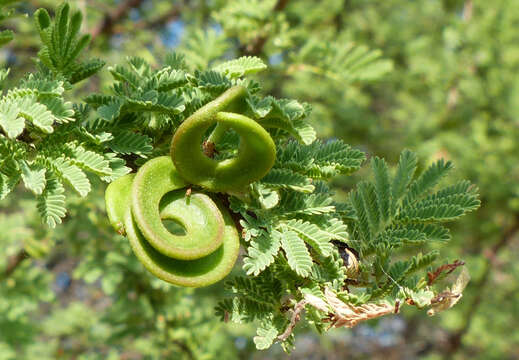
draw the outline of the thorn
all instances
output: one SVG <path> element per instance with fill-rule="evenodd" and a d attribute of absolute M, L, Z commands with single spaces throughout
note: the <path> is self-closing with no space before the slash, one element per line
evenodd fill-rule
<path fill-rule="evenodd" d="M 398 300 L 396 300 L 395 304 L 395 308 L 394 312 L 396 315 L 399 311 L 400 305 L 400 301 Z"/>
<path fill-rule="evenodd" d="M 215 145 L 213 142 L 209 141 L 204 141 L 203 144 L 203 151 L 206 156 L 210 158 L 213 158 L 215 154 Z"/>

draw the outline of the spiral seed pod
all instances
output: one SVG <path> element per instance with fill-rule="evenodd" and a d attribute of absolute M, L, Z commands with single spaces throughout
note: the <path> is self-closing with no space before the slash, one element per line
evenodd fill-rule
<path fill-rule="evenodd" d="M 107 189 L 105 199 L 110 220 L 116 230 L 121 231 L 122 224 L 135 254 L 141 263 L 154 275 L 175 285 L 197 287 L 209 285 L 220 280 L 230 272 L 237 258 L 239 247 L 239 237 L 232 220 L 226 209 L 204 194 L 193 192 L 190 196 L 186 196 L 185 183 L 179 176 L 169 156 L 163 156 L 151 160 L 141 167 L 135 176 L 128 175 L 110 184 Z M 169 232 L 161 221 L 166 219 L 174 220 L 185 229 L 185 235 L 176 235 Z"/>
<path fill-rule="evenodd" d="M 250 184 L 266 175 L 274 163 L 276 154 L 276 147 L 268 132 L 257 122 L 243 115 L 224 111 L 239 106 L 248 90 L 241 86 L 235 86 L 225 92 L 216 99 L 201 108 L 182 123 L 174 135 L 171 146 L 171 155 L 174 163 L 179 173 L 187 182 L 201 186 L 208 190 L 218 192 L 240 191 Z M 220 161 L 212 159 L 205 155 L 201 147 L 204 136 L 208 129 L 217 123 L 217 125 L 210 140 L 216 138 L 228 129 L 232 129 L 241 137 L 237 157 Z"/>
<path fill-rule="evenodd" d="M 121 177 L 110 183 L 105 192 L 105 198 L 106 210 L 110 223 L 119 234 L 125 235 L 124 222 L 124 218 L 128 205 L 130 202 L 131 188 L 135 174 L 128 174 Z"/>

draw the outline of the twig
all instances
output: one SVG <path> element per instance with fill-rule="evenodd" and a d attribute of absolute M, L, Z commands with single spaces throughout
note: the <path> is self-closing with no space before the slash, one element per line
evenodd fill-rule
<path fill-rule="evenodd" d="M 257 37 L 251 44 L 242 47 L 241 51 L 242 55 L 249 55 L 249 56 L 262 54 L 261 53 L 268 39 L 269 38 L 265 35 Z M 278 0 L 276 4 L 273 9 L 274 12 L 279 12 L 283 10 L 288 5 L 289 0 Z"/>
<path fill-rule="evenodd" d="M 102 34 L 109 35 L 113 34 L 113 30 L 115 25 L 121 20 L 127 16 L 130 11 L 134 8 L 138 8 L 145 0 L 128 0 L 121 3 L 112 11 L 105 15 L 102 21 L 92 30 L 91 35 L 93 39 Z"/>
<path fill-rule="evenodd" d="M 187 0 L 173 7 L 167 12 L 157 18 L 149 20 L 141 20 L 131 25 L 131 31 L 146 29 L 155 29 L 160 27 L 172 21 L 180 16 L 183 8 L 190 2 Z M 127 31 L 124 29 L 120 26 L 114 26 L 113 33 L 121 33 Z"/>
<path fill-rule="evenodd" d="M 21 265 L 24 260 L 29 258 L 29 256 L 26 251 L 22 249 L 16 254 L 8 258 L 6 268 L 2 276 L 2 279 L 5 279 L 9 277 L 17 268 L 17 267 Z"/>
<path fill-rule="evenodd" d="M 297 323 L 300 319 L 300 313 L 304 310 L 306 303 L 307 305 L 307 301 L 308 300 L 304 299 L 300 301 L 294 306 L 294 308 L 290 321 L 289 325 L 287 327 L 284 332 L 277 337 L 278 342 L 279 341 L 285 341 L 290 335 L 295 327 Z"/>
<path fill-rule="evenodd" d="M 430 287 L 444 271 L 447 275 L 448 274 L 452 273 L 457 267 L 465 265 L 464 261 L 456 260 L 452 263 L 450 263 L 439 266 L 434 272 L 429 272 L 427 273 L 428 281 L 427 283 Z"/>

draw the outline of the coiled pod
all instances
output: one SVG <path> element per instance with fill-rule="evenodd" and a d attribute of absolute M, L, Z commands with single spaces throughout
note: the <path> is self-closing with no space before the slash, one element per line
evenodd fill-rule
<path fill-rule="evenodd" d="M 244 101 L 247 90 L 241 86 L 236 86 L 231 88 L 214 100 L 198 110 L 182 123 L 174 135 L 171 145 L 171 156 L 176 168 L 182 177 L 189 183 L 199 185 L 208 190 L 216 192 L 241 191 L 249 184 L 265 176 L 274 163 L 276 154 L 276 147 L 268 132 L 257 122 L 243 115 L 225 111 L 239 108 Z M 202 150 L 202 143 L 205 135 L 209 128 L 217 124 L 213 134 L 215 138 L 224 133 L 227 129 L 232 128 L 240 137 L 240 142 L 237 157 L 220 161 L 207 157 Z"/>
<path fill-rule="evenodd" d="M 239 235 L 226 208 L 206 194 L 194 192 L 187 197 L 185 189 L 189 184 L 195 184 L 213 192 L 242 192 L 251 183 L 263 177 L 274 164 L 276 152 L 275 144 L 267 131 L 255 121 L 241 114 L 229 111 L 241 111 L 247 91 L 243 86 L 235 86 L 198 110 L 182 123 L 174 135 L 171 146 L 171 157 L 164 156 L 153 159 L 144 164 L 136 174 L 129 174 L 111 183 L 106 190 L 106 206 L 109 219 L 117 232 L 127 235 L 135 255 L 151 273 L 164 280 L 177 285 L 195 287 L 208 285 L 220 280 L 230 272 L 236 260 L 239 249 Z M 233 129 L 240 137 L 237 157 L 219 161 L 206 156 L 202 150 L 202 143 L 207 132 L 212 126 L 214 130 L 208 141 L 214 142 L 229 129 Z M 163 220 L 174 220 L 185 228 L 185 235 L 172 234 L 163 224 Z"/>
<path fill-rule="evenodd" d="M 231 217 L 225 208 L 205 194 L 195 192 L 187 197 L 185 189 L 186 183 L 177 172 L 170 157 L 162 156 L 149 161 L 141 167 L 135 175 L 129 174 L 111 183 L 108 187 L 105 195 L 107 212 L 112 224 L 120 233 L 123 229 L 129 239 L 133 251 L 142 264 L 152 273 L 161 279 L 176 285 L 197 287 L 209 285 L 220 280 L 230 272 L 237 258 L 239 247 L 239 237 Z M 161 221 L 166 219 L 173 220 L 180 224 L 186 230 L 183 236 L 170 233 Z"/>

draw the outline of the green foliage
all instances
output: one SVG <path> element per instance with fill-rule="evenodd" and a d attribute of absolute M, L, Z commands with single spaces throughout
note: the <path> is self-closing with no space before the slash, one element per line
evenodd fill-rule
<path fill-rule="evenodd" d="M 382 59 L 382 54 L 380 50 L 371 50 L 364 46 L 360 46 L 352 42 L 340 39 L 334 42 L 323 42 L 320 38 L 312 37 L 301 48 L 298 53 L 294 54 L 291 61 L 295 63 L 289 67 L 289 72 L 302 71 L 317 75 L 324 76 L 336 81 L 354 82 L 361 81 L 369 81 L 377 79 L 392 70 L 392 62 L 386 59 Z M 318 66 L 311 64 L 319 64 Z"/>
<path fill-rule="evenodd" d="M 419 176 L 414 176 L 417 155 L 407 150 L 402 153 L 395 174 L 391 175 L 385 161 L 376 157 L 372 158 L 371 165 L 374 176 L 374 182 L 363 181 L 352 191 L 346 204 L 337 203 L 332 198 L 332 193 L 325 183 L 315 180 L 328 178 L 339 173 L 349 173 L 358 168 L 362 160 L 362 153 L 354 152 L 339 142 L 306 146 L 289 141 L 288 146 L 281 146 L 276 165 L 307 176 L 310 183 L 316 184 L 310 194 L 289 186 L 294 181 L 287 177 L 287 185 L 269 189 L 268 181 L 257 193 L 257 202 L 245 203 L 233 198 L 230 207 L 241 214 L 245 240 L 249 243 L 243 267 L 248 275 L 254 275 L 245 283 L 235 283 L 232 287 L 234 294 L 233 301 L 220 302 L 219 313 L 229 313 L 230 319 L 240 322 L 261 319 L 256 345 L 259 349 L 268 346 L 282 334 L 288 325 L 281 302 L 281 297 L 269 297 L 261 301 L 258 293 L 251 296 L 247 289 L 264 288 L 266 279 L 276 279 L 276 288 L 281 287 L 283 293 L 291 297 L 294 304 L 305 296 L 304 288 L 316 288 L 319 295 L 327 286 L 342 292 L 346 279 L 367 289 L 363 302 L 385 299 L 393 302 L 399 298 L 398 290 L 403 287 L 418 291 L 424 287 L 425 274 L 422 270 L 430 269 L 439 256 L 439 252 L 409 254 L 416 246 L 435 241 L 449 241 L 449 231 L 440 223 L 453 220 L 479 207 L 477 189 L 466 181 L 435 190 L 435 186 L 451 167 L 451 163 L 440 160 L 430 166 Z M 359 253 L 360 271 L 346 276 L 346 266 L 339 254 L 342 248 L 332 241 L 345 243 Z M 274 204 L 265 205 L 264 197 L 267 191 L 276 193 Z M 285 320 L 278 328 L 270 322 L 282 315 Z M 346 217 L 339 209 L 351 208 Z M 421 271 L 421 282 L 412 276 Z M 296 159 L 286 159 L 289 153 Z"/>
<path fill-rule="evenodd" d="M 5 0 L 0 3 L 0 23 L 14 16 L 14 11 L 9 8 L 5 8 L 19 2 L 19 0 Z M 4 29 L 0 31 L 0 47 L 3 46 L 13 40 L 14 36 L 14 32 L 9 29 Z M 0 73 L 2 77 L 7 75 L 7 70 L 2 69 Z M 3 81 L 3 77 L 0 81 Z"/>
<path fill-rule="evenodd" d="M 266 128 L 277 143 L 276 164 L 266 176 L 250 186 L 244 194 L 221 194 L 243 228 L 244 249 L 243 266 L 225 284 L 228 295 L 216 307 L 219 318 L 242 324 L 252 322 L 258 329 L 252 345 L 264 350 L 278 342 L 289 351 L 296 340 L 294 333 L 284 336 L 301 301 L 314 301 L 303 306 L 301 321 L 324 333 L 332 316 L 314 300 L 328 301 L 330 292 L 348 307 L 411 301 L 418 307 L 428 307 L 442 288 L 427 285 L 427 272 L 462 252 L 453 243 L 449 256 L 437 250 L 452 238 L 446 224 L 479 207 L 477 189 L 467 180 L 445 180 L 453 165 L 450 161 L 436 160 L 447 146 L 446 157 L 462 164 L 456 174 L 488 185 L 515 172 L 510 155 L 516 147 L 494 138 L 515 130 L 501 110 L 507 107 L 500 103 L 515 93 L 510 85 L 500 90 L 494 88 L 496 76 L 486 65 L 477 87 L 466 73 L 461 71 L 459 90 L 469 102 L 488 97 L 488 103 L 470 104 L 477 118 L 468 126 L 467 105 L 457 107 L 453 118 L 431 119 L 428 106 L 444 104 L 442 74 L 452 60 L 426 55 L 419 47 L 436 47 L 443 42 L 427 34 L 424 46 L 410 33 L 421 6 L 394 2 L 395 6 L 413 10 L 414 14 L 401 13 L 410 26 L 403 29 L 398 19 L 381 17 L 390 6 L 352 1 L 346 11 L 341 1 L 327 1 L 319 6 L 307 1 L 291 2 L 285 10 L 277 8 L 280 2 L 246 0 L 184 6 L 180 15 L 187 29 L 178 51 L 163 54 L 163 65 L 156 63 L 147 48 L 159 54 L 164 50 L 154 42 L 159 31 L 127 31 L 140 28 L 156 10 L 138 9 L 138 20 L 114 25 L 108 50 L 94 42 L 91 50 L 116 63 L 82 88 L 74 84 L 98 72 L 105 63 L 99 59 L 80 61 L 90 36 L 80 34 L 81 14 L 62 4 L 56 11 L 54 21 L 44 9 L 34 13 L 42 44 L 38 68 L 8 89 L 0 101 L 0 198 L 8 210 L 0 219 L 8 237 L 0 243 L 4 255 L 13 256 L 22 249 L 45 262 L 49 269 L 27 260 L 0 289 L 0 307 L 8 315 L 0 324 L 0 352 L 13 357 L 44 357 L 119 358 L 127 356 L 191 358 L 237 357 L 230 337 L 253 336 L 245 325 L 232 329 L 214 321 L 213 304 L 222 297 L 219 287 L 198 291 L 173 288 L 151 277 L 135 259 L 126 240 L 110 232 L 100 200 L 104 182 L 110 182 L 142 165 L 147 159 L 167 154 L 172 134 L 189 115 L 237 83 L 249 89 L 242 112 Z M 62 306 L 55 301 L 38 309 L 39 302 L 51 301 L 52 263 L 64 255 L 74 259 L 74 280 L 95 294 L 84 302 L 73 301 Z M 493 52 L 462 27 L 445 30 L 445 41 L 452 45 L 461 37 L 470 36 L 468 49 L 485 49 L 469 56 L 483 60 Z M 412 151 L 403 151 L 395 171 L 379 157 L 371 156 L 372 180 L 355 181 L 366 174 L 361 168 L 367 154 L 379 153 L 393 159 L 404 144 L 419 151 L 422 163 Z M 215 159 L 235 157 L 240 139 L 230 130 L 216 144 Z M 515 186 L 500 194 L 495 188 L 489 196 L 496 212 L 503 216 L 498 204 L 514 206 Z M 452 126 L 475 130 L 437 137 L 438 129 Z M 470 242 L 477 238 L 477 223 L 459 234 Z M 52 231 L 38 226 L 34 211 L 51 227 L 64 223 Z M 501 170 L 490 173 L 485 168 L 497 161 Z M 492 25 L 497 14 L 478 15 Z M 208 19 L 216 20 L 221 27 L 206 29 Z M 317 133 L 332 136 L 331 140 L 317 140 Z M 498 113 L 498 126 L 487 123 Z M 481 89 L 489 89 L 493 96 L 481 96 Z M 496 148 L 499 154 L 499 162 L 491 155 Z M 426 5 L 423 13 L 431 14 L 431 5 Z M 500 61 L 514 61 L 510 53 Z M 12 201 L 23 198 L 20 208 Z M 497 225 L 503 220 L 489 215 Z M 435 95 L 428 99 L 428 86 Z M 30 318 L 38 311 L 38 322 Z M 42 338 L 51 340 L 42 347 Z"/>
<path fill-rule="evenodd" d="M 9 90 L 0 100 L 0 150 L 2 166 L 0 171 L 1 177 L 1 197 L 5 198 L 21 179 L 26 187 L 36 195 L 39 211 L 43 221 L 53 228 L 66 214 L 64 187 L 65 183 L 82 196 L 86 196 L 92 188 L 86 172 L 108 179 L 122 175 L 130 170 L 124 166 L 124 160 L 115 157 L 106 143 L 114 137 L 110 133 L 94 131 L 85 120 L 89 109 L 65 100 L 65 95 L 70 88 L 70 84 L 89 76 L 98 70 L 101 66 L 94 71 L 87 70 L 91 66 L 84 63 L 79 64 L 74 61 L 85 46 L 89 37 L 85 35 L 77 39 L 82 16 L 78 11 L 69 18 L 69 5 L 63 5 L 58 9 L 56 18 L 53 22 L 45 10 L 39 10 L 35 15 L 43 46 L 39 54 L 43 67 L 37 72 L 22 79 L 17 87 Z"/>
<path fill-rule="evenodd" d="M 78 63 L 77 59 L 90 42 L 90 35 L 79 35 L 82 21 L 82 14 L 78 11 L 70 14 L 70 6 L 66 2 L 56 9 L 56 14 L 53 22 L 45 9 L 39 9 L 34 13 L 35 23 L 40 35 L 42 46 L 38 54 L 40 61 L 52 72 L 63 76 L 72 84 L 78 82 L 91 76 L 101 69 L 105 63 L 98 59 L 94 59 Z"/>

